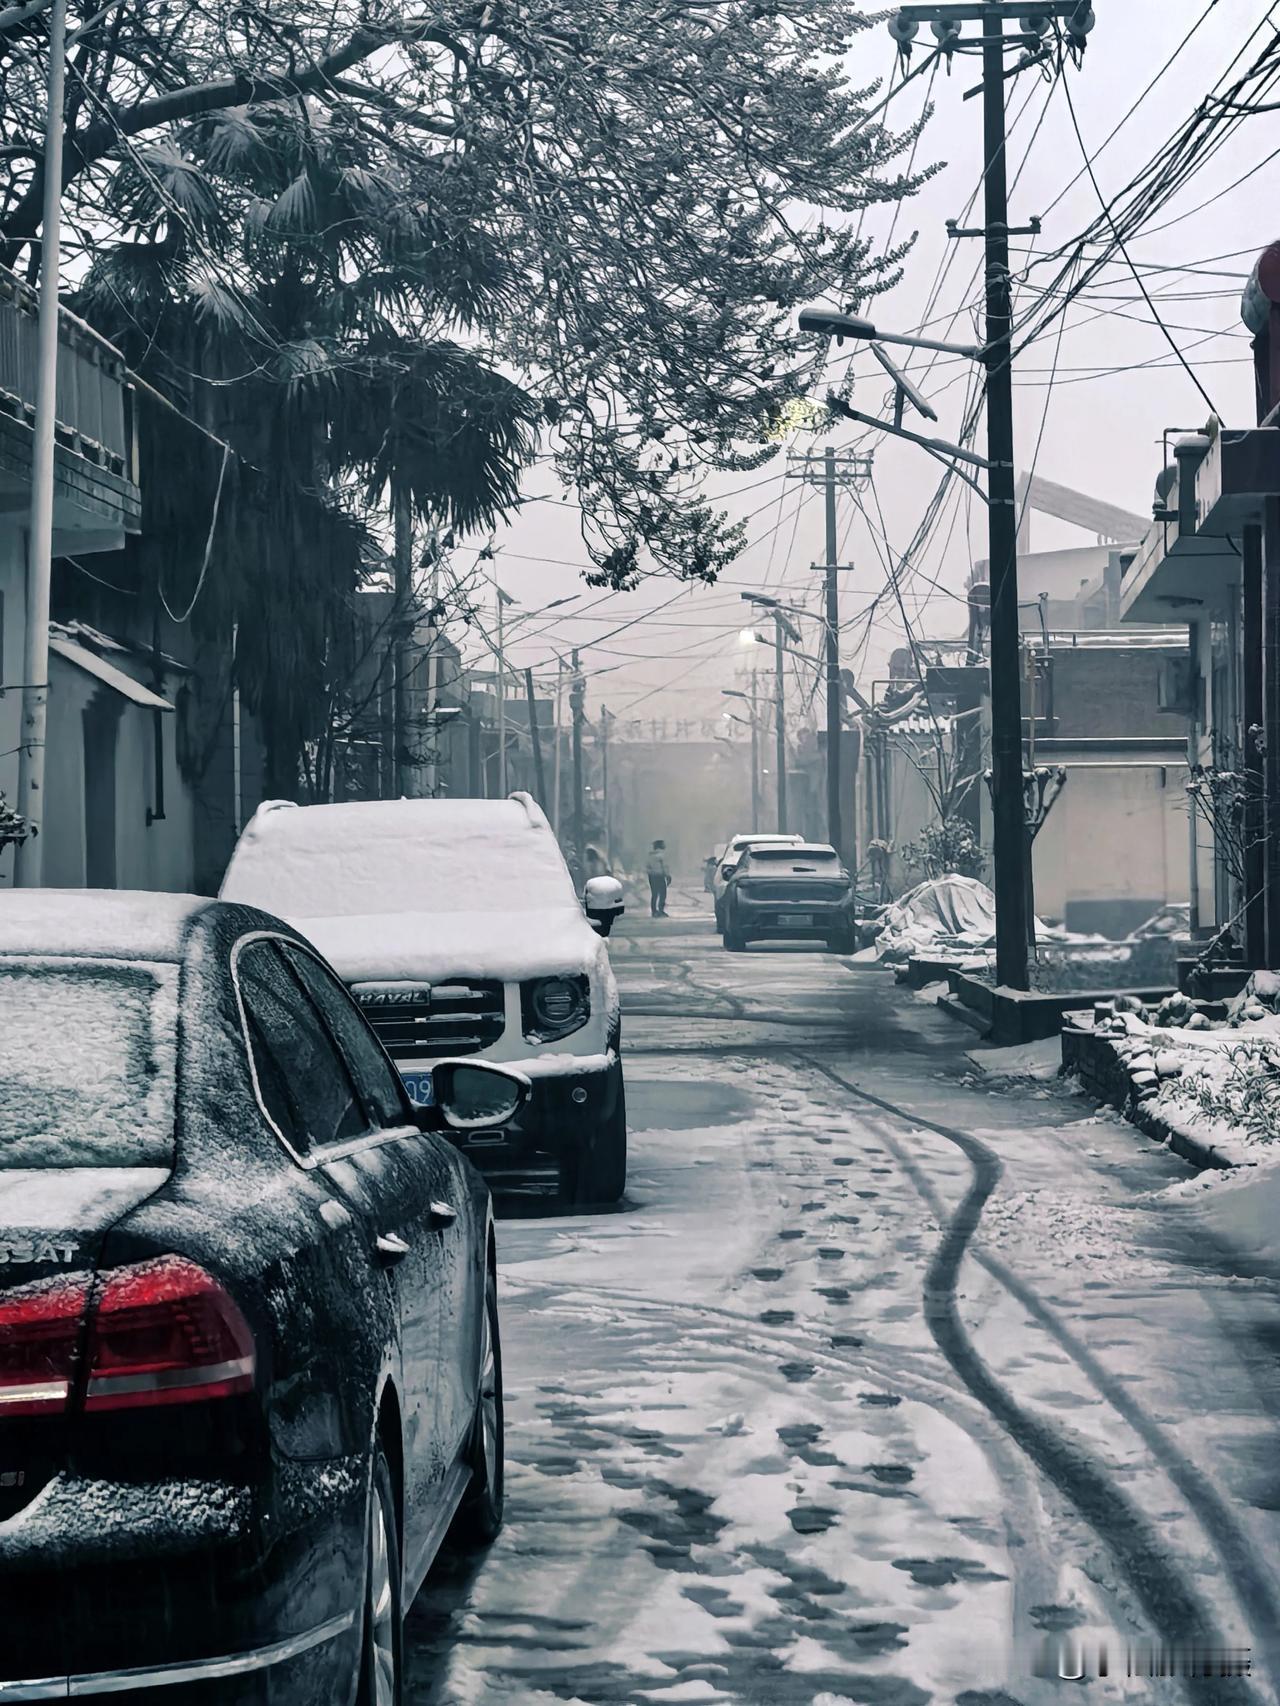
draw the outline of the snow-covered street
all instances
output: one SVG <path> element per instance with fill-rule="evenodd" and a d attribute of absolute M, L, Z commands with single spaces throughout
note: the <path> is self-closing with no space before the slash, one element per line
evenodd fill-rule
<path fill-rule="evenodd" d="M 1036 1674 L 1082 1651 L 1093 1697 L 1274 1700 L 1280 1605 L 1280 1342 L 1276 1274 L 1255 1272 L 1210 1235 L 1186 1165 L 1061 1084 L 990 1077 L 966 1058 L 975 1037 L 872 967 L 806 951 L 723 952 L 704 895 L 677 890 L 669 920 L 628 917 L 609 944 L 623 994 L 631 1147 L 628 1193 L 617 1213 L 560 1217 L 538 1193 L 500 1199 L 499 1258 L 507 1392 L 507 1525 L 479 1562 L 441 1559 L 409 1618 L 406 1660 L 412 1706 L 481 1702 L 798 1702 L 1007 1706 L 1059 1697 L 1063 1684 Z M 1146 1641 L 1252 1654 L 1251 1676 L 1197 1681 L 1132 1679 Z"/>

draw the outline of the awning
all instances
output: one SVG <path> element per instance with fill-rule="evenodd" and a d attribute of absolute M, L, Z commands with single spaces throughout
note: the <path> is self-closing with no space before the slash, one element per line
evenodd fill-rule
<path fill-rule="evenodd" d="M 140 683 L 113 664 L 89 649 L 56 633 L 51 633 L 49 639 L 50 652 L 81 669 L 135 704 L 143 707 L 171 713 L 175 708 L 171 702 Z"/>

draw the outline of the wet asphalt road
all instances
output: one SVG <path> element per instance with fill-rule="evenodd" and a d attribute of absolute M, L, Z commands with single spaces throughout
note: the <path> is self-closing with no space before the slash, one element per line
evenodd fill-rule
<path fill-rule="evenodd" d="M 810 952 L 721 950 L 703 896 L 677 892 L 668 921 L 628 920 L 610 944 L 623 995 L 631 1139 L 629 1194 L 616 1213 L 566 1217 L 537 1189 L 500 1202 L 500 1278 L 507 1380 L 508 1519 L 487 1557 L 441 1559 L 409 1618 L 407 1661 L 413 1706 L 479 1702 L 863 1702 L 1038 1706 L 1070 1685 L 1033 1674 L 1075 1639 L 1092 1669 L 1104 1644 L 1111 1674 L 1087 1682 L 1091 1697 L 1259 1702 L 1275 1698 L 1272 1640 L 1280 1629 L 1280 1390 L 1276 1275 L 1250 1273 L 1206 1238 L 1176 1186 L 1188 1168 L 1062 1085 L 989 1079 L 965 1055 L 977 1039 L 873 968 Z M 1247 1679 L 1129 1679 L 1125 1655 L 1145 1656 L 1144 1643 L 1191 1642 L 1252 1657 Z"/>

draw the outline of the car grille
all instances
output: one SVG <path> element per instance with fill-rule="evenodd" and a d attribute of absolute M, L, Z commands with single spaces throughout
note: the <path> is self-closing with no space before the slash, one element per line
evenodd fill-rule
<path fill-rule="evenodd" d="M 395 1060 L 423 1057 L 439 1058 L 472 1054 L 490 1046 L 501 1038 L 505 1023 L 505 996 L 502 981 L 463 981 L 437 985 L 411 1000 L 389 1004 L 357 995 L 365 1014 L 389 1055 Z"/>
<path fill-rule="evenodd" d="M 796 904 L 816 902 L 833 902 L 842 899 L 847 891 L 844 885 L 834 882 L 794 880 L 779 881 L 753 881 L 743 885 L 743 896 L 753 902 L 786 902 Z"/>

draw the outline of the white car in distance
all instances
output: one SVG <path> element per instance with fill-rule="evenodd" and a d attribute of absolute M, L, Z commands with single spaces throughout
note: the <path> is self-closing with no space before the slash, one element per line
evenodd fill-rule
<path fill-rule="evenodd" d="M 801 844 L 805 838 L 798 834 L 745 832 L 733 836 L 726 845 L 711 880 L 716 930 L 724 932 L 724 897 L 729 882 L 735 873 L 745 851 L 753 846 Z"/>
<path fill-rule="evenodd" d="M 261 805 L 239 839 L 222 885 L 221 899 L 256 905 L 285 918 L 313 942 L 351 989 L 415 1099 L 429 1098 L 432 1067 L 442 1059 L 469 1056 L 516 1068 L 530 1079 L 533 1094 L 512 1123 L 461 1135 L 464 1152 L 489 1174 L 556 1165 L 561 1194 L 575 1203 L 616 1202 L 625 1187 L 627 1139 L 618 992 L 603 939 L 624 907 L 622 886 L 610 876 L 590 879 L 580 901 L 550 824 L 530 795 L 517 793 L 507 800 L 399 800 L 304 806 L 272 801 Z"/>

